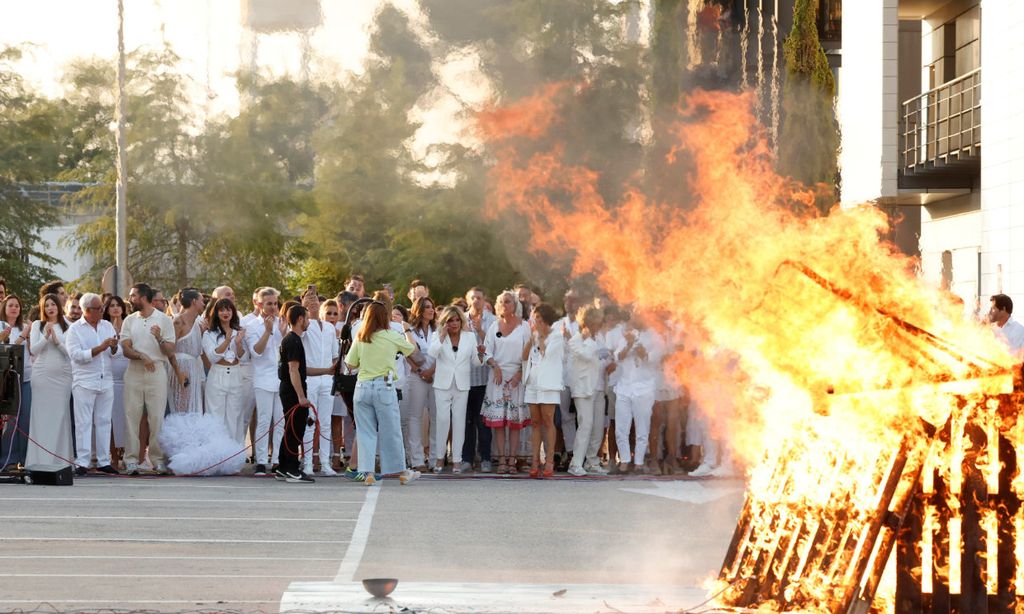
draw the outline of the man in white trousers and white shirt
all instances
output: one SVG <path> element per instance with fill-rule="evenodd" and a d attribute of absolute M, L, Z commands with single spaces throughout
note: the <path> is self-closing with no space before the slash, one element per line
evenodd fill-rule
<path fill-rule="evenodd" d="M 562 429 L 564 448 L 567 455 L 574 452 L 575 439 L 577 423 L 577 415 L 571 412 L 572 394 L 570 387 L 570 374 L 572 370 L 572 353 L 566 350 L 563 356 L 563 387 L 561 391 L 559 407 L 560 423 Z M 560 334 L 568 331 L 569 338 L 580 332 L 580 326 L 576 319 L 577 312 L 582 302 L 577 292 L 571 288 L 564 294 L 563 305 L 566 314 L 551 327 Z M 568 464 L 568 459 L 564 459 L 562 464 Z"/>
<path fill-rule="evenodd" d="M 72 393 L 75 409 L 76 475 L 87 475 L 93 452 L 92 445 L 95 436 L 98 471 L 110 474 L 118 473 L 111 465 L 110 448 L 112 410 L 114 397 L 111 356 L 118 351 L 118 336 L 112 324 L 102 318 L 102 298 L 94 293 L 87 293 L 79 300 L 85 314 L 68 328 L 66 339 L 67 349 L 71 359 L 72 383 Z"/>
<path fill-rule="evenodd" d="M 259 306 L 262 317 L 251 320 L 245 328 L 252 361 L 257 420 L 254 437 L 255 475 L 266 475 L 268 463 L 273 468 L 277 463 L 281 439 L 284 429 L 282 418 L 283 412 L 279 391 L 280 383 L 278 372 L 279 349 L 284 333 L 282 321 L 278 316 L 279 308 L 279 292 L 272 288 L 264 288 L 259 295 Z M 273 457 L 268 453 L 273 438 Z"/>
<path fill-rule="evenodd" d="M 339 358 L 340 349 L 335 327 L 331 324 L 320 320 L 320 303 L 315 286 L 310 286 L 302 298 L 302 304 L 308 311 L 309 322 L 308 327 L 301 338 L 306 360 L 307 373 L 315 369 L 333 369 L 334 364 Z M 306 397 L 313 405 L 317 412 L 310 417 L 315 417 L 319 425 L 319 442 L 320 476 L 337 476 L 331 465 L 330 459 L 332 440 L 331 421 L 334 398 L 331 394 L 334 375 L 306 375 L 307 386 Z M 305 473 L 313 474 L 312 456 L 317 424 L 307 425 L 304 439 L 303 456 Z"/>

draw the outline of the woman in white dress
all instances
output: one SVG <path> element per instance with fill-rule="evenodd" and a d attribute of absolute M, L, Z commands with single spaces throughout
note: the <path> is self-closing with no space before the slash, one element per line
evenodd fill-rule
<path fill-rule="evenodd" d="M 18 466 L 24 465 L 28 444 L 27 434 L 30 427 L 31 399 L 31 376 L 32 362 L 29 349 L 30 323 L 20 300 L 16 295 L 8 294 L 0 305 L 0 343 L 23 346 L 24 372 L 20 387 L 21 397 L 15 424 L 14 419 L 9 423 L 0 443 L 0 468 L 11 471 Z"/>
<path fill-rule="evenodd" d="M 205 306 L 201 292 L 192 288 L 187 288 L 178 293 L 181 310 L 173 319 L 176 336 L 175 348 L 178 373 L 171 369 L 169 380 L 169 403 L 172 410 L 181 413 L 203 413 L 203 394 L 205 378 L 205 368 L 202 360 L 203 350 L 203 320 L 202 316 Z"/>
<path fill-rule="evenodd" d="M 554 415 L 560 401 L 563 384 L 563 363 L 565 342 L 561 332 L 554 332 L 552 328 L 557 318 L 556 310 L 551 306 L 543 303 L 535 307 L 531 315 L 532 334 L 523 352 L 525 388 L 525 401 L 529 406 L 533 426 L 532 441 L 532 461 L 529 475 L 533 478 L 540 477 L 540 447 L 543 439 L 545 459 L 544 477 L 552 477 L 554 472 L 555 441 L 556 431 L 554 424 Z"/>
<path fill-rule="evenodd" d="M 111 458 L 116 469 L 122 457 L 125 444 L 125 437 L 126 421 L 124 407 L 124 375 L 128 367 L 129 360 L 121 350 L 110 357 L 111 362 L 114 397 L 111 416 L 113 447 Z M 127 312 L 127 306 L 122 298 L 116 295 L 108 298 L 104 306 L 103 318 L 112 324 L 117 334 L 120 335 L 121 327 Z"/>
<path fill-rule="evenodd" d="M 68 465 L 73 455 L 72 428 L 70 408 L 72 378 L 69 359 L 64 339 L 68 325 L 63 315 L 57 295 L 47 294 L 40 301 L 40 320 L 33 322 L 30 335 L 30 350 L 35 359 L 31 384 L 32 390 L 32 410 L 30 418 L 29 435 L 35 443 L 30 442 L 26 458 L 26 466 L 35 464 Z"/>
<path fill-rule="evenodd" d="M 520 317 L 521 305 L 512 291 L 505 291 L 498 296 L 495 304 L 497 319 L 489 326 L 484 340 L 486 363 L 492 370 L 492 375 L 489 379 L 481 412 L 484 423 L 493 430 L 493 440 L 497 448 L 498 462 L 497 473 L 504 474 L 516 472 L 515 452 L 519 448 L 520 432 L 531 424 L 529 410 L 525 404 L 522 376 L 522 355 L 530 336 L 530 328 Z"/>

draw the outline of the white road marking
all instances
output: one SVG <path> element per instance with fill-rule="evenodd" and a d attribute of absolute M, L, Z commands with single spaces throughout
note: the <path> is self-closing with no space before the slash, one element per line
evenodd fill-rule
<path fill-rule="evenodd" d="M 245 500 L 239 499 L 191 499 L 169 498 L 125 498 L 114 500 L 107 498 L 73 497 L 5 497 L 4 501 L 62 501 L 95 502 L 119 505 L 134 502 L 192 503 L 230 503 L 259 505 L 276 504 L 360 504 L 359 500 L 340 500 L 336 499 L 326 500 L 299 500 L 249 499 Z"/>
<path fill-rule="evenodd" d="M 191 605 L 212 604 L 255 604 L 278 603 L 274 600 L 227 600 L 203 599 L 181 600 L 99 600 L 93 599 L 89 600 L 77 599 L 48 599 L 14 600 L 0 598 L 0 603 L 13 603 L 45 605 L 58 603 L 79 604 L 149 604 L 153 603 L 164 604 L 187 604 Z"/>
<path fill-rule="evenodd" d="M 238 544 L 243 543 L 266 544 L 348 544 L 349 540 L 278 540 L 206 539 L 150 538 L 81 537 L 0 537 L 0 542 L 9 541 L 54 541 L 77 542 L 127 542 L 158 543 L 213 543 Z"/>
<path fill-rule="evenodd" d="M 349 546 L 341 563 L 335 578 L 335 582 L 349 582 L 353 581 L 365 550 L 369 535 L 373 516 L 381 489 L 380 485 L 369 488 L 350 541 Z"/>
<path fill-rule="evenodd" d="M 222 561 L 268 561 L 267 557 L 226 557 L 204 556 L 143 556 L 121 555 L 26 555 L 6 556 L 0 555 L 0 560 L 17 560 L 40 559 L 44 560 L 57 559 L 62 560 L 75 559 L 98 560 L 199 560 Z M 291 557 L 281 557 L 275 556 L 274 561 L 295 561 L 338 562 L 343 559 L 337 558 Z"/>
<path fill-rule="evenodd" d="M 87 516 L 79 515 L 51 516 L 28 515 L 24 516 L 0 516 L 0 520 L 141 520 L 164 521 L 242 521 L 246 522 L 257 521 L 292 522 L 356 522 L 356 519 L 329 518 L 260 517 L 163 517 L 141 516 Z"/>
<path fill-rule="evenodd" d="M 717 487 L 709 487 L 695 481 L 673 481 L 671 482 L 651 482 L 654 488 L 619 488 L 622 491 L 660 497 L 678 501 L 696 504 L 704 504 L 743 491 L 742 487 L 731 486 Z"/>
<path fill-rule="evenodd" d="M 199 574 L 131 574 L 117 573 L 116 578 L 179 578 L 184 579 L 207 578 L 230 579 L 286 579 L 290 577 L 298 577 L 299 574 L 292 575 L 286 574 L 268 574 L 249 575 L 245 574 L 231 575 Z M 41 573 L 0 573 L 0 577 L 19 578 L 111 578 L 112 574 Z M 319 578 L 328 579 L 332 576 L 315 576 Z"/>
<path fill-rule="evenodd" d="M 706 590 L 698 587 L 653 585 L 468 583 L 446 583 L 400 582 L 387 603 L 370 597 L 359 583 L 292 582 L 282 597 L 279 611 L 370 613 L 385 611 L 442 611 L 448 613 L 502 614 L 543 612 L 551 614 L 590 612 L 629 612 L 633 614 L 649 614 L 689 610 L 703 603 L 708 595 Z"/>

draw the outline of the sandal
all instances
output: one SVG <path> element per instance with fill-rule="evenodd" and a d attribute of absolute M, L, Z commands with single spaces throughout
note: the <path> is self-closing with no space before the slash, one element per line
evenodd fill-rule
<path fill-rule="evenodd" d="M 506 462 L 508 469 L 508 474 L 515 474 L 518 472 L 517 463 L 517 458 L 514 456 L 508 456 Z"/>
<path fill-rule="evenodd" d="M 535 479 L 539 477 L 539 468 L 535 465 L 533 466 L 532 466 L 529 472 L 529 477 Z"/>
<path fill-rule="evenodd" d="M 549 478 L 553 477 L 554 473 L 554 468 L 552 464 L 547 464 L 542 474 L 542 477 Z"/>

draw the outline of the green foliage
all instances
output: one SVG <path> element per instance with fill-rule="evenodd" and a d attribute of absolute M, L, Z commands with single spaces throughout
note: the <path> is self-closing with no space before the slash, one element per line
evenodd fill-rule
<path fill-rule="evenodd" d="M 807 184 L 826 184 L 830 193 L 822 195 L 820 207 L 825 214 L 831 203 L 837 179 L 837 154 L 839 147 L 839 136 L 834 111 L 835 83 L 827 58 L 819 42 L 816 25 L 817 0 L 795 0 L 793 28 L 784 43 L 786 74 L 782 95 L 782 123 L 779 141 L 779 167 L 782 172 Z"/>
<path fill-rule="evenodd" d="M 0 276 L 7 281 L 8 290 L 23 297 L 35 295 L 39 285 L 53 275 L 47 266 L 57 263 L 46 251 L 47 246 L 40 238 L 41 231 L 56 222 L 59 212 L 49 206 L 33 204 L 22 192 L 22 184 L 37 182 L 51 175 L 58 168 L 59 144 L 51 139 L 50 126 L 55 123 L 60 111 L 57 106 L 29 91 L 20 75 L 14 71 L 12 64 L 21 58 L 22 49 L 11 47 L 0 50 Z"/>

